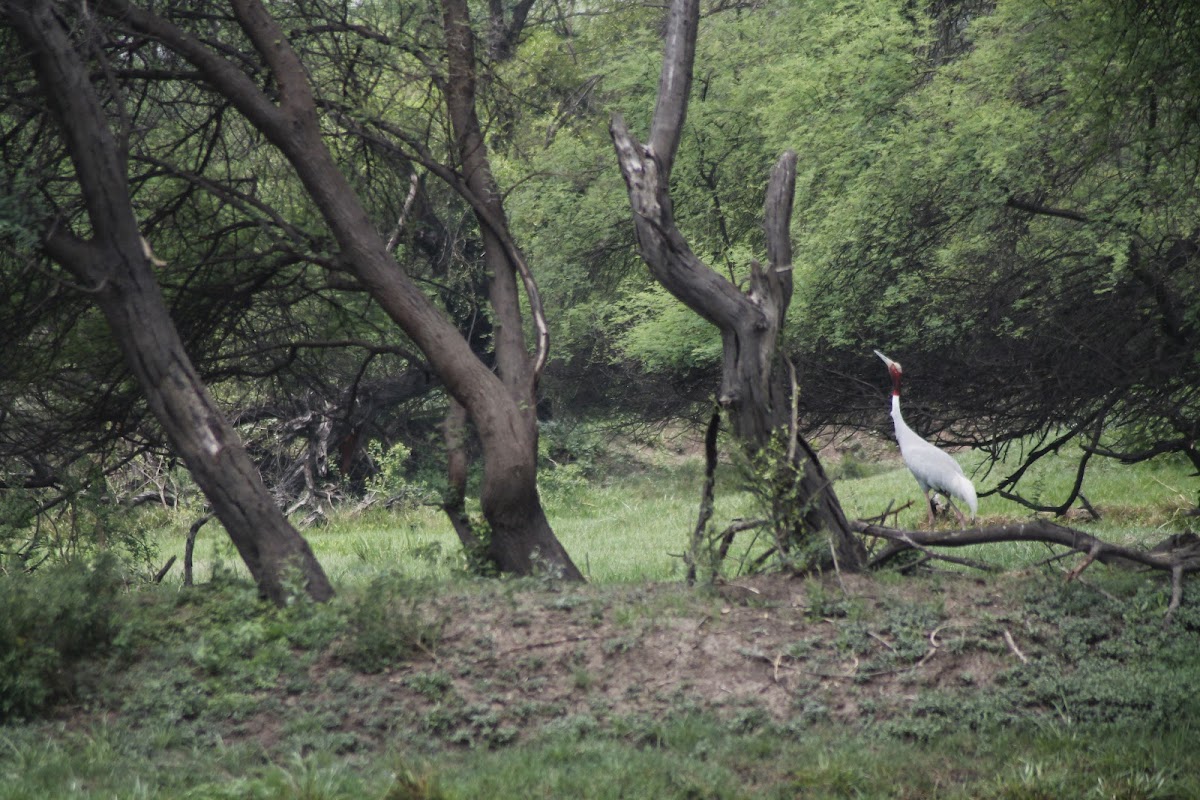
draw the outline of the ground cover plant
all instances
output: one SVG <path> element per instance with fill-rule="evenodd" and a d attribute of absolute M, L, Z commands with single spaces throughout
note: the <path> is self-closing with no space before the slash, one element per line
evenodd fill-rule
<path fill-rule="evenodd" d="M 994 545 L 979 553 L 1009 568 L 1000 576 L 950 569 L 907 575 L 737 576 L 708 587 L 686 587 L 678 557 L 694 512 L 698 463 L 683 447 L 683 456 L 660 449 L 584 491 L 567 480 L 546 495 L 557 525 L 595 571 L 590 586 L 561 582 L 551 573 L 520 580 L 475 579 L 464 574 L 451 537 L 417 508 L 387 516 L 375 513 L 338 520 L 309 536 L 340 592 L 330 604 L 266 605 L 223 547 L 202 543 L 197 586 L 182 591 L 174 577 L 147 586 L 102 563 L 73 581 L 45 580 L 37 597 L 17 591 L 11 575 L 4 578 L 7 617 L 18 620 L 29 608 L 68 608 L 82 581 L 109 599 L 94 610 L 91 625 L 104 636 L 81 636 L 57 652 L 52 695 L 7 681 L 6 723 L 0 730 L 0 797 L 934 797 L 1183 797 L 1200 795 L 1189 761 L 1194 717 L 1200 608 L 1190 596 L 1164 627 L 1170 584 L 1159 577 L 1096 564 L 1074 582 L 1063 579 L 1071 559 L 1049 560 L 1050 550 Z M 1187 485 L 1183 464 L 1126 468 L 1123 479 L 1098 475 L 1089 497 L 1121 521 L 1106 524 L 1146 543 L 1178 527 L 1178 497 L 1167 487 Z M 904 469 L 876 443 L 882 464 L 841 460 L 839 490 L 863 515 L 916 492 Z M 157 540 L 160 556 L 180 546 L 183 522 Z M 980 511 L 995 518 L 1019 513 L 994 500 Z M 746 512 L 744 496 L 719 509 L 728 518 Z M 55 622 L 18 634 L 43 640 Z M 627 553 L 641 553 L 640 566 L 620 566 Z"/>

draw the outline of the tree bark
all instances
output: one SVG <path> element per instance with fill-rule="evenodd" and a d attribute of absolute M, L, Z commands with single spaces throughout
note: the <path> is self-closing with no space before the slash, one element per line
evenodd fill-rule
<path fill-rule="evenodd" d="M 506 19 L 506 3 L 502 0 L 489 0 L 488 49 L 489 59 L 494 62 L 504 61 L 511 58 L 528 19 L 528 15 L 536 0 L 519 0 L 512 6 L 510 18 Z"/>
<path fill-rule="evenodd" d="M 528 407 L 524 422 L 528 424 L 533 420 L 534 388 L 521 320 L 517 273 L 494 226 L 508 230 L 504 211 L 492 173 L 475 103 L 474 37 L 465 0 L 443 0 L 443 25 L 446 43 L 448 70 L 444 91 L 462 174 L 469 190 L 478 198 L 487 213 L 478 212 L 490 301 L 497 319 L 493 331 L 496 365 L 502 379 L 517 399 Z"/>
<path fill-rule="evenodd" d="M 467 410 L 480 437 L 485 465 L 480 502 L 491 533 L 489 553 L 502 571 L 527 575 L 541 562 L 573 580 L 583 577 L 555 536 L 542 508 L 536 485 L 536 426 L 527 422 L 532 388 L 518 399 L 506 384 L 522 371 L 515 350 L 521 348 L 519 306 L 514 280 L 493 292 L 494 311 L 510 324 L 497 337 L 506 341 L 502 353 L 511 366 L 499 365 L 504 381 L 479 360 L 459 332 L 390 256 L 385 242 L 323 141 L 316 104 L 303 66 L 278 23 L 257 0 L 235 0 L 231 3 L 239 23 L 275 80 L 277 102 L 263 93 L 256 82 L 229 60 L 163 18 L 121 0 L 104 0 L 103 7 L 115 20 L 157 40 L 193 64 L 212 87 L 227 98 L 287 159 L 335 237 L 346 263 L 379 304 L 423 352 L 449 393 Z M 502 226 L 484 212 L 486 227 L 512 253 L 511 241 L 505 240 Z M 544 336 L 539 338 L 538 361 L 545 361 Z M 538 307 L 536 293 L 526 284 L 531 306 Z"/>
<path fill-rule="evenodd" d="M 773 477 L 782 506 L 775 511 L 797 524 L 796 536 L 823 531 L 830 533 L 839 568 L 857 571 L 865 565 L 865 550 L 852 532 L 833 489 L 815 453 L 793 427 L 789 373 L 777 347 L 792 293 L 790 224 L 797 155 L 786 151 L 773 171 L 764 206 L 769 262 L 765 269 L 753 263 L 749 290 L 744 292 L 700 260 L 690 249 L 675 222 L 668 182 L 687 112 L 699 15 L 699 0 L 675 0 L 671 7 L 657 101 L 647 145 L 637 142 L 619 115 L 613 118 L 610 130 L 629 195 L 640 252 L 654 278 L 683 303 L 720 330 L 723 344 L 723 366 L 718 402 L 725 409 L 734 432 L 752 458 L 763 452 L 775 435 L 784 432 L 789 439 L 788 462 Z"/>
<path fill-rule="evenodd" d="M 526 526 L 521 535 L 531 537 L 532 552 L 563 571 L 566 578 L 583 579 L 553 534 L 538 499 L 536 485 L 537 447 L 536 390 L 548 343 L 540 302 L 523 257 L 509 231 L 500 193 L 494 179 L 476 108 L 475 85 L 475 43 L 466 0 L 442 0 L 449 77 L 444 91 L 466 188 L 479 200 L 475 207 L 489 280 L 488 291 L 493 314 L 493 343 L 497 371 L 515 406 L 509 442 L 505 445 L 511 458 L 521 461 L 518 475 L 485 475 L 480 501 L 516 511 L 515 526 Z M 520 279 L 525 279 L 537 337 L 536 354 L 531 358 L 526 346 L 520 303 Z M 517 528 L 508 524 L 499 527 L 491 516 L 493 557 L 499 559 L 500 551 L 525 550 L 513 536 Z"/>
<path fill-rule="evenodd" d="M 1037 542 L 1059 545 L 1089 556 L 1087 561 L 1067 575 L 1073 579 L 1095 560 L 1105 564 L 1136 565 L 1167 572 L 1177 569 L 1187 573 L 1200 571 L 1200 538 L 1191 533 L 1171 535 L 1155 547 L 1148 550 L 1109 543 L 1084 531 L 1060 525 L 1045 519 L 1036 518 L 1031 521 L 947 531 L 908 531 L 857 520 L 852 526 L 865 535 L 889 540 L 897 545 L 876 558 L 872 566 L 880 566 L 905 549 L 966 547 L 1005 542 Z"/>
<path fill-rule="evenodd" d="M 31 4 L 6 2 L 0 8 L 32 52 L 33 65 L 59 123 L 81 187 L 92 234 L 86 241 L 62 229 L 49 235 L 45 251 L 71 273 L 95 299 L 151 409 L 225 527 L 263 595 L 282 605 L 288 599 L 290 571 L 298 570 L 307 591 L 316 600 L 330 599 L 334 590 L 305 540 L 288 522 L 273 501 L 237 435 L 200 380 L 185 351 L 154 276 L 133 210 L 124 168 L 125 161 L 82 62 L 49 2 Z"/>

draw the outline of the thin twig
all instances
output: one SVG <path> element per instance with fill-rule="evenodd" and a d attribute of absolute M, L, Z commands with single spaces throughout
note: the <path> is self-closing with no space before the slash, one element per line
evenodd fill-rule
<path fill-rule="evenodd" d="M 717 439 L 720 422 L 720 407 L 714 407 L 706 432 L 705 441 L 705 477 L 697 522 L 692 534 L 691 543 L 685 561 L 687 565 L 687 584 L 694 585 L 696 578 L 697 566 L 696 561 L 699 555 L 702 541 L 713 512 L 714 502 L 713 498 L 717 460 Z"/>
<path fill-rule="evenodd" d="M 950 556 L 936 553 L 924 546 L 918 544 L 910 537 L 906 536 L 901 539 L 913 548 L 918 550 L 930 558 L 973 568 L 988 572 L 998 572 L 999 568 L 983 562 L 967 558 Z"/>
<path fill-rule="evenodd" d="M 1056 562 L 1079 554 L 1079 550 L 1068 550 L 1064 552 L 1055 554 L 1033 564 L 1032 567 L 1040 567 L 1049 565 Z"/>
<path fill-rule="evenodd" d="M 795 366 L 791 360 L 785 356 L 783 359 L 788 369 L 791 396 L 790 401 L 789 436 L 787 455 L 787 465 L 795 464 L 795 459 L 798 442 L 799 431 L 798 416 L 799 388 Z"/>
<path fill-rule="evenodd" d="M 842 577 L 842 576 L 832 535 L 828 541 L 836 576 L 844 596 L 849 596 L 849 593 Z"/>
<path fill-rule="evenodd" d="M 1095 561 L 1102 551 L 1103 547 L 1103 542 L 1097 541 L 1092 546 L 1088 552 L 1087 557 L 1076 567 L 1067 573 L 1065 581 L 1070 582 L 1075 579 Z"/>
<path fill-rule="evenodd" d="M 1175 612 L 1179 608 L 1182 598 L 1184 568 L 1182 564 L 1177 563 L 1172 566 L 1171 572 L 1172 582 L 1172 590 L 1171 599 L 1163 623 L 1165 625 L 1169 625 Z"/>
<path fill-rule="evenodd" d="M 1013 637 L 1008 629 L 1003 629 L 1003 635 L 1005 640 L 1010 649 L 1018 658 L 1022 663 L 1026 664 L 1030 663 L 1028 659 L 1022 652 L 1017 645 Z"/>
<path fill-rule="evenodd" d="M 1116 603 L 1120 602 L 1118 598 L 1113 594 L 1098 586 L 1096 586 L 1086 581 L 1082 578 L 1077 578 L 1075 582 L 1079 585 L 1098 593 L 1110 601 Z"/>
<path fill-rule="evenodd" d="M 501 656 L 513 653 L 543 648 L 594 640 L 597 637 L 584 635 L 576 635 L 552 640 L 528 643 L 497 651 L 496 655 Z"/>
<path fill-rule="evenodd" d="M 403 205 L 394 230 L 386 245 L 386 249 L 388 253 L 394 252 L 398 244 L 412 206 L 417 194 L 420 181 L 418 173 L 414 170 L 410 176 L 410 187 Z"/>
<path fill-rule="evenodd" d="M 892 645 L 880 635 L 870 631 L 867 631 L 868 636 L 872 637 L 882 644 L 890 650 L 895 652 L 894 646 Z"/>

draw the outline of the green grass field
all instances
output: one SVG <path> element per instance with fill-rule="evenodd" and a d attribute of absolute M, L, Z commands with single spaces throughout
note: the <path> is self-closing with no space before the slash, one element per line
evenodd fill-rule
<path fill-rule="evenodd" d="M 9 620 L 42 612 L 62 637 L 89 634 L 64 623 L 86 611 L 101 622 L 108 639 L 55 667 L 36 652 L 0 652 L 0 698 L 19 696 L 29 675 L 55 675 L 47 685 L 57 703 L 0 727 L 0 798 L 834 798 L 1200 798 L 1194 762 L 1200 651 L 1200 607 L 1190 586 L 1170 628 L 1162 626 L 1169 588 L 1161 577 L 1093 565 L 1082 582 L 1063 582 L 1071 561 L 1032 567 L 1049 554 L 1045 547 L 992 545 L 973 554 L 1011 570 L 998 578 L 953 569 L 910 579 L 887 573 L 843 583 L 831 576 L 806 580 L 736 579 L 716 591 L 686 588 L 679 556 L 695 523 L 701 466 L 677 457 L 585 480 L 549 481 L 544 500 L 557 533 L 591 582 L 575 588 L 550 579 L 482 580 L 462 576 L 455 538 L 439 512 L 429 507 L 341 515 L 305 532 L 340 593 L 331 604 L 277 610 L 260 604 L 214 524 L 200 534 L 196 589 L 181 591 L 175 572 L 158 588 L 116 582 L 99 603 L 90 584 L 44 582 L 7 595 Z M 1097 463 L 1084 491 L 1105 518 L 1085 529 L 1110 540 L 1148 544 L 1185 528 L 1197 481 L 1182 462 L 1168 461 L 1131 467 Z M 850 516 L 871 516 L 919 497 L 915 483 L 897 460 L 859 466 L 836 486 Z M 714 525 L 755 514 L 750 498 L 723 467 Z M 160 559 L 178 553 L 189 520 L 154 515 Z M 1073 476 L 1062 464 L 1047 463 L 1035 479 L 1046 500 L 1061 495 Z M 990 523 L 1029 516 L 1021 507 L 991 496 L 981 501 L 980 520 Z M 924 522 L 917 505 L 899 515 L 902 527 Z"/>
<path fill-rule="evenodd" d="M 680 580 L 683 575 L 682 554 L 696 521 L 701 482 L 701 463 L 692 459 L 598 478 L 562 490 L 545 492 L 546 510 L 558 536 L 590 581 L 601 583 Z M 368 578 L 382 567 L 424 577 L 447 577 L 459 543 L 439 509 L 424 506 L 399 514 L 375 512 L 336 519 L 330 525 L 305 532 L 336 585 Z M 1126 545 L 1157 541 L 1187 525 L 1183 512 L 1196 504 L 1196 480 L 1183 459 L 1165 459 L 1132 467 L 1102 460 L 1092 463 L 1082 490 L 1102 515 L 1100 522 L 1071 522 L 1098 536 Z M 883 463 L 865 465 L 866 477 L 837 479 L 835 486 L 849 518 L 865 518 L 913 502 L 894 522 L 900 527 L 914 528 L 926 524 L 918 486 L 896 456 Z M 1074 480 L 1074 462 L 1066 456 L 1045 458 L 1030 474 L 1027 482 L 1034 496 L 1049 504 L 1066 496 Z M 752 500 L 747 492 L 738 491 L 736 474 L 727 465 L 719 471 L 717 507 L 712 523 L 720 528 L 733 519 L 755 517 Z M 971 555 L 1015 569 L 1047 556 L 1041 545 L 1010 543 L 977 548 Z M 1032 516 L 1028 509 L 995 495 L 980 499 L 979 522 L 996 523 Z M 1005 473 L 1003 463 L 988 477 L 976 479 L 982 491 Z M 966 454 L 960 458 L 969 474 L 982 463 L 982 457 Z M 222 543 L 226 563 L 235 561 L 232 551 Z M 203 534 L 210 542 L 216 537 L 212 529 Z M 197 550 L 201 555 L 213 553 L 211 547 Z M 170 537 L 182 537 L 178 529 Z"/>

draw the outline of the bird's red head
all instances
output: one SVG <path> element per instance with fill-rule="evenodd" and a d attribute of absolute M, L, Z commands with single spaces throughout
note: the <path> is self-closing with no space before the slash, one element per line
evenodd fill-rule
<path fill-rule="evenodd" d="M 900 363 L 890 359 L 879 351 L 874 349 L 875 354 L 887 365 L 893 384 L 893 395 L 900 396 L 900 388 L 902 373 L 902 368 Z"/>

